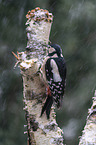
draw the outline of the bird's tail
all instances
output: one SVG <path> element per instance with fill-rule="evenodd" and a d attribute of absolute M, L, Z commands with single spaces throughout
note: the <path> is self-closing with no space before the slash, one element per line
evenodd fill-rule
<path fill-rule="evenodd" d="M 46 114 L 48 120 L 50 118 L 50 114 L 52 103 L 53 105 L 53 100 L 52 96 L 48 95 L 48 96 L 44 105 L 41 112 L 41 117 L 46 110 Z"/>

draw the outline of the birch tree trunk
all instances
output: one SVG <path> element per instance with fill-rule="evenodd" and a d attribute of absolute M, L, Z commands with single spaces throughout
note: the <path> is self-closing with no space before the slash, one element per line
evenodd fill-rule
<path fill-rule="evenodd" d="M 87 116 L 87 121 L 83 131 L 82 137 L 80 139 L 79 145 L 96 145 L 96 92 L 95 90 L 95 94 L 93 98 L 93 103 L 91 109 L 90 107 L 88 114 L 89 112 L 88 118 Z"/>
<path fill-rule="evenodd" d="M 37 7 L 33 10 L 29 11 L 27 15 L 26 16 L 28 20 L 26 21 L 27 28 L 26 28 L 28 40 L 27 45 L 25 52 L 18 52 L 18 56 L 16 56 L 18 60 L 17 63 L 19 63 L 23 80 L 23 93 L 24 97 L 23 99 L 24 103 L 24 107 L 27 124 L 27 131 L 24 133 L 27 133 L 28 137 L 28 145 L 63 145 L 63 141 L 62 130 L 59 128 L 55 118 L 54 105 L 52 108 L 49 121 L 47 118 L 45 114 L 41 117 L 40 116 L 41 110 L 46 98 L 46 89 L 44 84 L 38 72 L 39 72 L 41 66 L 43 61 L 46 56 L 47 51 L 48 47 L 49 37 L 51 26 L 53 19 L 53 15 L 46 10 L 41 9 Z"/>

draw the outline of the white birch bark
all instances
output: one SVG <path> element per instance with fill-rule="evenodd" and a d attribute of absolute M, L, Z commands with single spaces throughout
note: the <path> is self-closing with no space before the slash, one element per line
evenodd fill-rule
<path fill-rule="evenodd" d="M 27 15 L 26 14 L 27 19 L 28 19 L 26 23 L 27 26 L 26 31 L 27 29 L 27 34 L 28 40 L 26 50 L 25 52 L 18 52 L 18 56 L 17 57 L 20 67 L 23 80 L 23 90 L 24 100 L 23 98 L 24 104 L 24 109 L 26 114 L 27 126 L 27 131 L 24 133 L 27 133 L 28 137 L 28 145 L 63 145 L 63 141 L 62 130 L 57 125 L 55 115 L 54 108 L 53 106 L 51 111 L 50 118 L 48 121 L 45 113 L 41 118 L 40 116 L 41 110 L 43 105 L 46 98 L 46 89 L 44 84 L 38 72 L 41 65 L 43 61 L 46 56 L 46 51 L 48 48 L 49 37 L 51 26 L 53 19 L 53 15 L 46 10 L 40 9 L 41 8 L 36 8 L 33 10 L 29 11 Z"/>
<path fill-rule="evenodd" d="M 93 98 L 93 103 L 90 109 L 89 110 L 88 114 L 89 112 L 89 114 L 87 118 L 86 124 L 84 128 L 83 133 L 80 139 L 79 145 L 96 145 L 96 92 L 95 90 L 95 94 Z"/>

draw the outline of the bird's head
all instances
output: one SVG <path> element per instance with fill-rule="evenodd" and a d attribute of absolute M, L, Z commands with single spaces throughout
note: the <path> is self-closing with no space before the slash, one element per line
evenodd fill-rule
<path fill-rule="evenodd" d="M 57 54 L 58 57 L 60 57 L 62 53 L 61 47 L 57 44 L 50 44 L 51 47 L 49 48 L 48 53 L 49 56 L 54 56 L 52 55 Z"/>

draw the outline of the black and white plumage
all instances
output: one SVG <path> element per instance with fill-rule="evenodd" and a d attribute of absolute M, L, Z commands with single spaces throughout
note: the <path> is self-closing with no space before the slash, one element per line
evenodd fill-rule
<path fill-rule="evenodd" d="M 45 103 L 43 107 L 41 113 L 41 117 L 46 110 L 47 119 L 51 118 L 50 117 L 50 113 L 51 107 L 54 101 L 58 109 L 59 107 L 60 109 L 62 102 L 62 98 L 63 100 L 64 93 L 66 82 L 66 64 L 63 56 L 61 50 L 60 46 L 56 44 L 51 44 L 49 49 L 48 51 L 48 55 L 45 59 L 44 61 L 41 69 L 42 71 L 43 78 L 47 85 L 50 91 L 47 95 L 47 98 Z"/>

